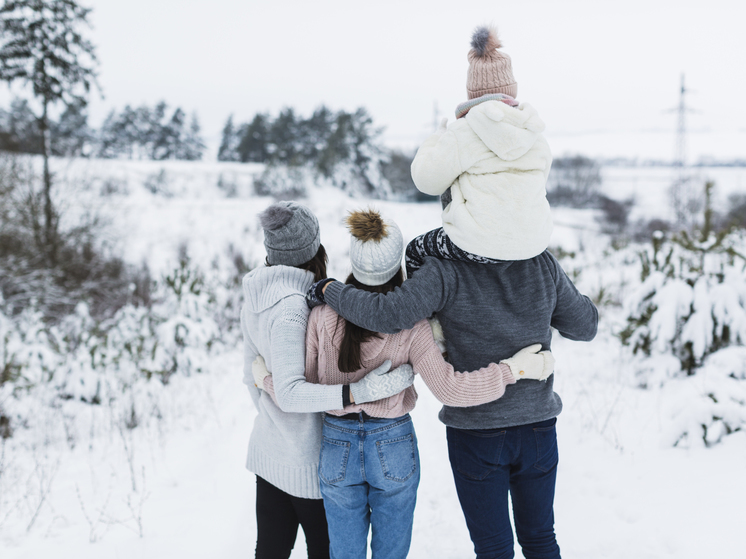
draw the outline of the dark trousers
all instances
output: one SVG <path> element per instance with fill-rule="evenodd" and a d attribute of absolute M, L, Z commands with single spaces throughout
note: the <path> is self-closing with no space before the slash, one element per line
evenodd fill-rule
<path fill-rule="evenodd" d="M 287 559 L 292 551 L 297 535 L 299 524 L 303 529 L 306 540 L 309 559 L 329 559 L 329 543 L 327 523 L 322 499 L 305 499 L 292 496 L 274 486 L 257 475 L 256 509 L 257 523 L 257 535 L 256 559 Z"/>
<path fill-rule="evenodd" d="M 555 418 L 543 422 L 501 429 L 465 430 L 447 427 L 449 456 L 459 499 L 478 559 L 510 559 L 514 557 L 514 539 L 509 516 L 508 493 L 512 500 L 516 534 L 526 559 L 560 559 L 560 554 L 554 531 L 553 505 L 558 459 Z"/>

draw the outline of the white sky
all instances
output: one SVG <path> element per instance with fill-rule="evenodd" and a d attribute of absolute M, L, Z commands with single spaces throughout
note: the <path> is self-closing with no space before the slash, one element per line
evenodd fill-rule
<path fill-rule="evenodd" d="M 288 105 L 306 117 L 322 103 L 335 110 L 367 107 L 377 125 L 386 127 L 385 138 L 389 144 L 415 148 L 432 126 L 435 102 L 442 115 L 453 118 L 453 108 L 465 99 L 466 59 L 472 30 L 479 24 L 494 23 L 512 60 L 520 99 L 532 103 L 546 122 L 549 138 L 594 132 L 623 133 L 675 129 L 675 115 L 663 112 L 677 104 L 680 74 L 685 71 L 691 105 L 702 112 L 689 116 L 690 129 L 732 134 L 746 132 L 746 114 L 743 97 L 746 86 L 746 35 L 743 31 L 746 3 L 740 0 L 626 0 L 522 0 L 504 1 L 380 0 L 365 3 L 331 0 L 82 0 L 93 9 L 91 38 L 97 46 L 104 100 L 92 97 L 91 122 L 97 126 L 110 109 L 165 100 L 171 105 L 198 112 L 205 136 L 214 145 L 229 114 L 242 123 L 261 110 L 275 114 Z"/>

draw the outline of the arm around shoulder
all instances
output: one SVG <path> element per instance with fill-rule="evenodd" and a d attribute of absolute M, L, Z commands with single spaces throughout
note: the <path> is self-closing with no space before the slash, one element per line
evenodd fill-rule
<path fill-rule="evenodd" d="M 453 281 L 449 276 L 442 263 L 432 258 L 426 258 L 425 262 L 416 275 L 391 292 L 384 294 L 373 293 L 355 288 L 337 281 L 327 284 L 324 296 L 326 303 L 345 319 L 371 331 L 386 333 L 395 333 L 405 329 L 412 329 L 416 323 L 443 308 L 448 296 L 448 292 Z"/>

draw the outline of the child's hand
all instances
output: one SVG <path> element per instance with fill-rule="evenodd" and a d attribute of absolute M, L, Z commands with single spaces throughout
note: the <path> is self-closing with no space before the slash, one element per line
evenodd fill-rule
<path fill-rule="evenodd" d="M 448 118 L 444 117 L 441 121 L 438 130 L 438 132 L 442 133 L 446 131 L 447 129 Z"/>
<path fill-rule="evenodd" d="M 266 364 L 262 356 L 260 355 L 255 358 L 252 364 L 252 371 L 256 388 L 257 387 L 263 390 L 263 381 L 266 376 L 270 376 L 272 374 L 266 369 Z"/>
<path fill-rule="evenodd" d="M 430 318 L 429 317 L 428 321 L 432 331 L 433 337 L 435 342 L 442 354 L 446 354 L 445 342 L 445 338 L 443 332 L 442 327 L 437 317 L 434 316 Z"/>

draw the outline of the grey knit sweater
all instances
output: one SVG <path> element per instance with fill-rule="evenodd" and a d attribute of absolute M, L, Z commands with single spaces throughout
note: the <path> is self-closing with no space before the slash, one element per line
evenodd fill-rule
<path fill-rule="evenodd" d="M 567 339 L 590 341 L 597 333 L 598 311 L 588 297 L 581 295 L 553 256 L 547 250 L 532 259 L 491 264 L 439 260 L 428 256 L 420 269 L 398 289 L 386 294 L 375 294 L 336 282 L 329 283 L 325 292 L 325 301 L 341 316 L 369 330 L 390 333 L 413 327 L 417 321 L 436 313 L 443 327 L 449 360 L 457 371 L 472 371 L 509 357 L 525 346 L 541 342 L 543 349 L 550 349 L 553 327 Z M 503 397 L 487 404 L 464 408 L 444 406 L 438 416 L 446 425 L 464 429 L 500 428 L 537 422 L 557 416 L 562 408 L 560 397 L 553 391 L 554 374 L 546 381 L 525 380 L 507 387 Z"/>

